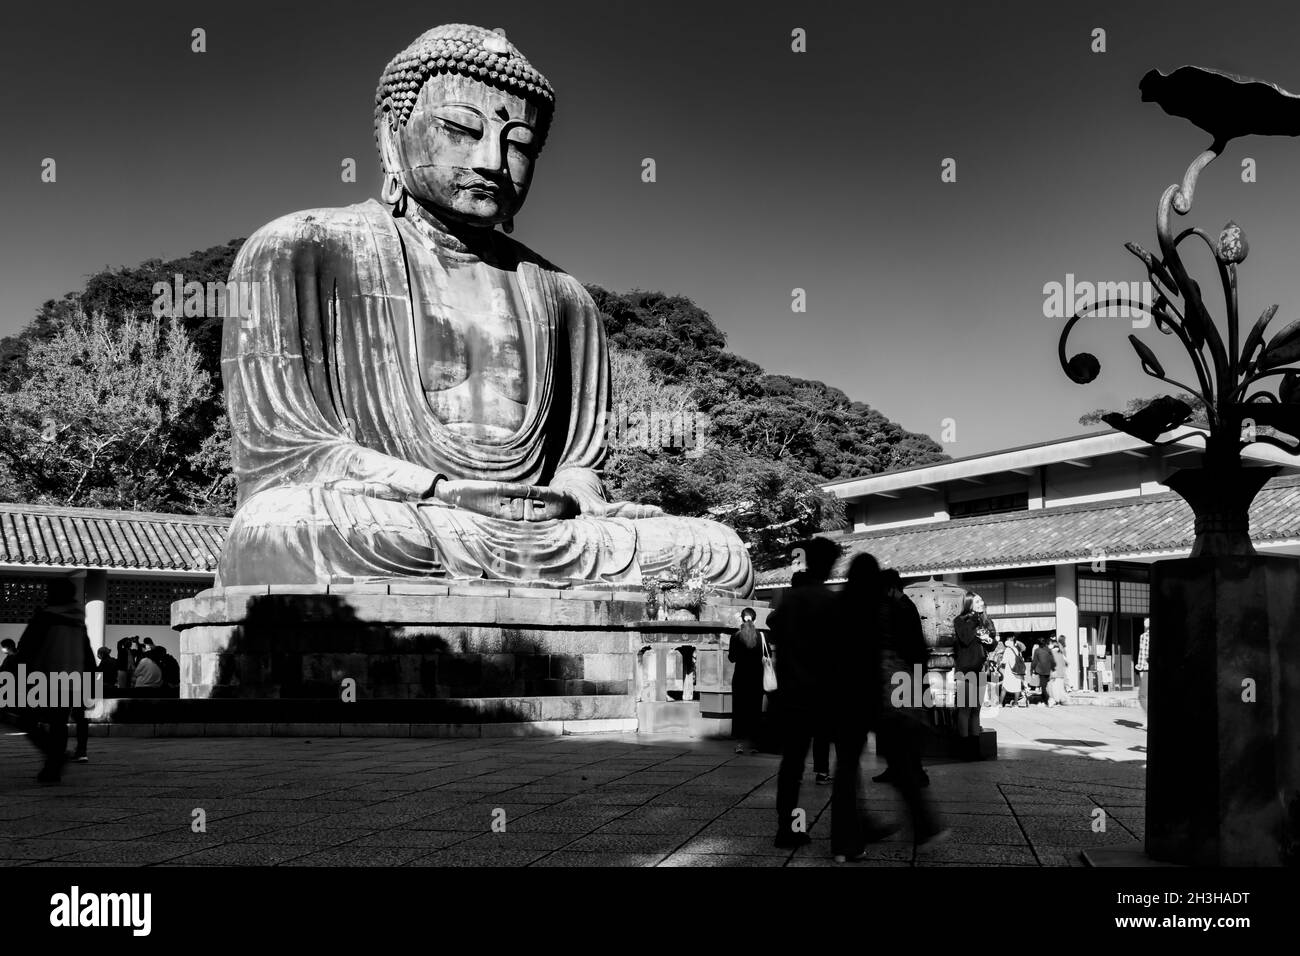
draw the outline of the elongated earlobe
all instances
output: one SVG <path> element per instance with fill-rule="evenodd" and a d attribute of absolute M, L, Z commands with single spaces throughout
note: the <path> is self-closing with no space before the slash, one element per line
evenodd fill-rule
<path fill-rule="evenodd" d="M 384 202 L 393 207 L 392 214 L 396 217 L 404 216 L 407 193 L 399 175 L 391 172 L 386 174 L 380 198 Z"/>

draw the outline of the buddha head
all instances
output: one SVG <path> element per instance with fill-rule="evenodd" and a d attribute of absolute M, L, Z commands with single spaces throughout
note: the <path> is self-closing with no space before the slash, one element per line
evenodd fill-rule
<path fill-rule="evenodd" d="M 553 116 L 554 94 L 549 83 L 502 34 L 477 26 L 454 24 L 437 27 L 423 34 L 389 63 L 381 78 L 376 97 L 375 132 L 385 176 L 384 200 L 400 208 L 408 196 L 448 224 L 488 229 L 500 224 L 509 230 L 513 217 L 525 201 L 536 161 Z"/>

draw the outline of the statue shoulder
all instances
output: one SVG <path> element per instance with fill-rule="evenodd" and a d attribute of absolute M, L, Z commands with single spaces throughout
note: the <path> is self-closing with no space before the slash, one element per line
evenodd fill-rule
<path fill-rule="evenodd" d="M 270 221 L 250 236 L 240 253 L 268 246 L 280 248 L 299 248 L 319 251 L 323 248 L 348 248 L 358 239 L 369 235 L 388 218 L 386 208 L 373 200 L 349 206 L 302 209 Z"/>

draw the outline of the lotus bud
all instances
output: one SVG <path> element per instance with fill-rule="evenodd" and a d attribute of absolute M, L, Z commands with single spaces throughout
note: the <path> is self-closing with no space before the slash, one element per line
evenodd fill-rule
<path fill-rule="evenodd" d="M 1242 262 L 1247 257 L 1249 249 L 1248 243 L 1241 227 L 1233 221 L 1229 221 L 1222 230 L 1218 243 L 1217 256 L 1220 261 L 1226 264 L 1234 264 Z"/>

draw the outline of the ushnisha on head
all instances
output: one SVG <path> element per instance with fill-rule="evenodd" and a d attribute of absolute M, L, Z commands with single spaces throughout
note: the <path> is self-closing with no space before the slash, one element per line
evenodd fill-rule
<path fill-rule="evenodd" d="M 554 91 L 547 81 L 500 32 L 465 24 L 449 24 L 425 32 L 391 61 L 382 74 L 376 96 L 375 133 L 385 174 L 384 199 L 401 215 L 408 196 L 447 223 L 488 229 L 501 223 L 509 231 L 513 217 L 526 198 L 537 156 L 542 148 L 554 111 Z"/>

